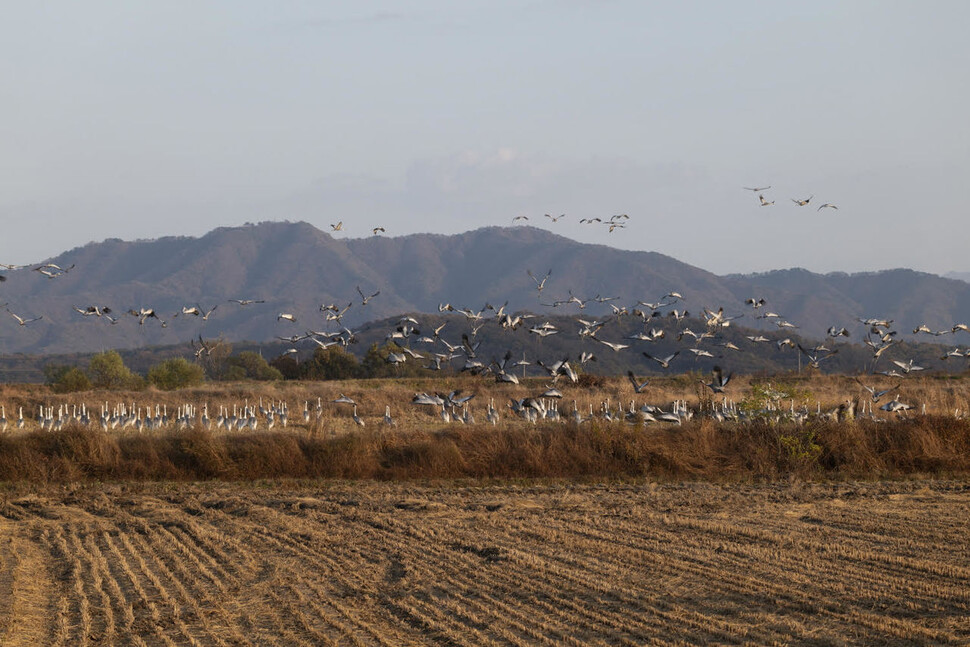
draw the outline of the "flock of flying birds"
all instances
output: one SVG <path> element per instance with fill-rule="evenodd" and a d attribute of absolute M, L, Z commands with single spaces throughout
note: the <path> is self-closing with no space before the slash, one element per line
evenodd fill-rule
<path fill-rule="evenodd" d="M 758 194 L 760 206 L 771 206 L 775 204 L 775 200 L 769 200 L 765 197 L 764 192 L 772 188 L 770 185 L 762 187 L 741 187 L 745 190 L 749 190 Z M 814 197 L 814 193 L 807 198 L 791 198 L 791 202 L 800 207 L 809 206 Z M 838 210 L 838 207 L 834 204 L 826 202 L 820 205 L 816 210 L 820 211 L 825 208 L 829 208 Z"/>
<path fill-rule="evenodd" d="M 636 352 L 665 372 L 682 357 L 691 359 L 725 357 L 727 351 L 741 352 L 741 348 L 723 338 L 722 332 L 744 314 L 726 314 L 724 308 L 701 308 L 702 329 L 690 330 L 684 295 L 673 290 L 654 300 L 618 306 L 618 296 L 577 297 L 570 289 L 566 297 L 543 301 L 553 269 L 540 276 L 528 270 L 539 305 L 553 310 L 575 306 L 583 312 L 591 302 L 607 305 L 611 313 L 602 320 L 576 315 L 576 331 L 585 348 L 577 357 L 514 359 L 510 350 L 500 359 L 480 356 L 478 334 L 488 323 L 505 332 L 521 330 L 540 339 L 566 332 L 529 311 L 507 312 L 507 303 L 499 307 L 486 303 L 480 310 L 439 303 L 438 312 L 461 315 L 470 323 L 470 332 L 449 340 L 445 331 L 448 321 L 423 334 L 421 324 L 412 316 L 402 316 L 384 339 L 397 347 L 385 359 L 390 365 L 418 362 L 430 372 L 449 368 L 501 384 L 517 384 L 530 366 L 548 381 L 541 392 L 506 404 L 511 415 L 533 422 L 543 419 L 571 419 L 579 423 L 596 417 L 642 422 L 681 422 L 699 413 L 721 419 L 745 416 L 726 396 L 733 375 L 715 364 L 709 380 L 700 380 L 712 395 L 706 410 L 692 409 L 683 401 L 673 402 L 667 411 L 658 406 L 603 402 L 584 411 L 573 401 L 571 414 L 560 414 L 559 403 L 565 395 L 559 387 L 580 389 L 577 367 L 596 361 L 596 352 Z M 868 397 L 857 414 L 875 417 L 871 406 L 887 396 L 893 396 L 879 408 L 887 412 L 903 412 L 913 407 L 898 398 L 904 378 L 925 369 L 912 360 L 892 359 L 893 368 L 875 371 L 876 362 L 898 342 L 892 320 L 858 317 L 865 330 L 863 342 L 872 352 L 871 374 L 894 380 L 896 384 L 877 386 L 856 379 Z M 308 331 L 276 338 L 294 345 L 308 339 L 315 349 L 357 343 L 357 333 L 343 325 L 342 319 L 354 304 L 353 300 L 345 306 L 329 303 L 318 307 L 326 327 L 335 327 L 334 331 Z M 470 403 L 476 395 L 454 391 L 447 393 L 415 393 L 412 405 L 433 407 L 444 421 L 473 422 Z M 175 419 L 186 425 L 193 415 L 205 424 L 234 429 L 259 425 L 257 409 L 247 404 L 229 415 L 229 407 L 220 407 L 218 416 L 210 421 L 207 406 L 200 415 L 187 405 Z M 110 411 L 102 407 L 101 426 L 150 426 L 161 422 L 159 406 L 142 408 L 122 405 Z M 807 348 L 787 337 L 774 340 L 757 333 L 745 336 L 750 344 L 770 343 L 797 351 L 816 369 L 840 351 L 823 343 Z M 126 310 L 141 326 L 152 320 L 164 327 L 178 317 L 207 321 L 220 306 L 185 305 L 169 317 L 160 317 L 153 307 Z M 799 327 L 767 308 L 766 298 L 752 297 L 743 302 L 755 319 L 771 322 L 782 333 Z M 774 415 L 802 421 L 813 415 L 857 415 L 855 401 L 850 398 L 839 409 L 827 412 L 796 409 L 793 401 L 788 411 L 778 410 Z M 668 356 L 649 351 L 650 345 L 668 336 L 667 326 L 657 327 L 658 318 L 683 324 L 674 337 L 683 345 Z M 643 328 L 634 334 L 611 340 L 607 332 L 623 317 L 641 318 Z M 79 316 L 103 318 L 114 325 L 119 321 L 111 307 L 100 305 L 73 306 Z M 610 232 L 626 227 L 630 216 L 621 214 L 606 218 L 583 218 L 580 223 L 607 227 Z M 271 428 L 274 420 L 287 424 L 285 401 L 264 409 L 261 402 L 258 412 Z M 42 408 L 37 423 L 52 429 L 72 417 L 62 410 L 55 419 L 52 407 Z M 70 273 L 74 266 L 63 268 L 50 263 L 31 268 L 51 281 Z M 189 344 L 197 361 L 211 354 L 218 343 L 199 338 Z M 938 336 L 970 331 L 966 324 L 955 324 L 949 329 L 936 331 L 922 324 L 912 332 Z M 634 395 L 648 394 L 649 382 L 628 371 L 627 376 Z M 831 326 L 826 333 L 831 343 L 850 335 L 846 327 Z M 342 395 L 333 404 L 352 406 L 354 423 L 364 425 L 353 400 Z M 358 285 L 356 290 L 361 308 L 380 295 L 380 289 L 368 294 Z M 242 308 L 264 304 L 264 298 L 228 299 Z M 299 323 L 296 314 L 279 311 L 276 320 L 287 326 Z M 486 407 L 486 420 L 495 424 L 501 415 L 491 399 Z M 23 317 L 7 309 L 21 327 L 43 318 Z M 970 357 L 970 352 L 956 348 L 942 357 Z M 768 186 L 743 188 L 757 192 L 763 205 Z M 382 422 L 394 425 L 388 403 Z M 304 402 L 304 420 L 311 420 L 309 402 Z M 0 409 L 0 428 L 6 429 L 5 410 Z M 814 197 L 792 201 L 806 207 Z M 566 216 L 544 215 L 554 224 Z M 343 221 L 331 225 L 332 231 L 343 231 Z M 300 350 L 292 346 L 283 355 L 298 355 Z M 526 222 L 528 216 L 515 216 L 513 223 Z M 0 265 L 9 271 L 25 266 Z M 322 415 L 322 402 L 317 402 L 317 416 Z M 384 227 L 376 227 L 372 234 L 384 233 Z M 827 202 L 817 209 L 838 207 Z M 72 418 L 81 420 L 76 410 Z"/>
<path fill-rule="evenodd" d="M 596 217 L 583 218 L 578 221 L 582 224 L 590 225 L 599 224 L 605 226 L 609 233 L 625 228 L 629 219 L 629 215 L 625 214 L 616 214 L 607 219 Z M 551 214 L 544 214 L 544 217 L 555 224 L 567 216 L 561 213 L 558 217 Z M 512 224 L 524 224 L 529 220 L 528 216 L 520 215 L 512 218 Z"/>

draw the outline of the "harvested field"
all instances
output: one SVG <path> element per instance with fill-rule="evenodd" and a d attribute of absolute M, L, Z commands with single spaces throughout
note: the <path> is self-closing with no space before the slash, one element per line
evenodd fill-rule
<path fill-rule="evenodd" d="M 917 481 L 862 483 L 736 485 L 528 481 L 497 485 L 448 481 L 430 485 L 364 482 L 72 486 L 31 490 L 23 486 L 5 491 L 0 515 L 0 643 L 7 645 L 131 645 L 692 644 L 926 645 L 970 643 L 970 486 L 961 482 Z"/>

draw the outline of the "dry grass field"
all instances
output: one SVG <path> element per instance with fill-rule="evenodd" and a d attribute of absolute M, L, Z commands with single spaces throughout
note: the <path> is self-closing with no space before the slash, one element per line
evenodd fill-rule
<path fill-rule="evenodd" d="M 629 403 L 665 405 L 679 398 L 699 414 L 682 424 L 634 424 L 621 420 L 525 422 L 504 409 L 506 401 L 534 393 L 538 385 L 494 386 L 469 378 L 444 382 L 400 380 L 270 385 L 217 385 L 181 392 L 52 394 L 42 386 L 0 386 L 5 410 L 49 406 L 69 411 L 122 402 L 134 407 L 226 407 L 287 401 L 291 423 L 286 429 L 209 430 L 196 421 L 182 428 L 105 430 L 70 419 L 61 429 L 43 429 L 33 420 L 0 436 L 0 645 L 509 645 L 686 644 L 879 645 L 970 645 L 970 420 L 952 414 L 968 410 L 968 380 L 906 379 L 899 396 L 928 411 L 841 421 L 823 415 L 797 423 L 765 419 L 718 422 L 702 413 L 712 404 L 692 377 L 659 380 L 640 396 L 619 379 L 565 387 L 563 411 Z M 799 408 L 827 410 L 862 390 L 850 377 L 789 380 Z M 408 404 L 413 393 L 459 387 L 474 393 L 475 424 L 443 423 L 433 410 Z M 354 398 L 366 425 L 355 425 L 347 406 L 331 403 L 340 393 Z M 497 426 L 484 422 L 484 404 L 493 398 L 504 414 Z M 750 377 L 732 383 L 731 400 L 751 399 Z M 395 427 L 379 425 L 386 403 L 392 403 Z M 322 408 L 303 422 L 303 402 L 314 408 L 318 397 Z"/>
<path fill-rule="evenodd" d="M 964 483 L 932 481 L 865 483 L 735 485 L 536 481 L 497 484 L 462 482 L 415 484 L 334 481 L 329 483 L 75 486 L 34 490 L 7 489 L 0 510 L 0 642 L 4 645 L 537 645 L 749 644 L 817 645 L 965 645 L 970 643 L 970 488 Z"/>

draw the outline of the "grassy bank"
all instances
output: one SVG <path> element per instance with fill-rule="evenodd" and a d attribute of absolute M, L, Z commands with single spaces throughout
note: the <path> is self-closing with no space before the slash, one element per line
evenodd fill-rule
<path fill-rule="evenodd" d="M 760 422 L 721 424 L 706 419 L 677 426 L 644 428 L 618 423 L 526 425 L 471 425 L 436 431 L 363 431 L 334 436 L 292 430 L 229 435 L 199 428 L 168 432 L 111 434 L 71 425 L 57 432 L 36 432 L 0 437 L 0 480 L 42 483 L 143 480 L 246 480 L 292 478 L 328 478 L 393 480 L 473 478 L 532 478 L 643 477 L 661 480 L 706 480 L 724 482 L 780 479 L 795 476 L 806 480 L 835 478 L 876 479 L 931 475 L 951 477 L 970 476 L 970 422 L 950 417 L 920 416 L 879 423 L 864 420 L 842 423 L 822 421 L 801 425 Z"/>

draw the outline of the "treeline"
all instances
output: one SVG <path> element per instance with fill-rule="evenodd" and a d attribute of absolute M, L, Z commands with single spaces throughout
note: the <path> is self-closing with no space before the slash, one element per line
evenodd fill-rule
<path fill-rule="evenodd" d="M 69 393 L 94 389 L 141 390 L 150 386 L 163 390 L 173 390 L 197 386 L 205 381 L 224 381 L 337 380 L 416 376 L 427 372 L 417 363 L 393 364 L 388 361 L 389 354 L 403 352 L 397 344 L 372 345 L 361 360 L 341 346 L 316 349 L 311 357 L 302 361 L 285 352 L 268 361 L 260 353 L 249 350 L 233 353 L 231 344 L 222 342 L 192 362 L 182 356 L 166 359 L 152 365 L 143 376 L 131 370 L 117 351 L 107 351 L 93 355 L 87 365 L 48 364 L 44 368 L 46 382 L 57 393 Z"/>

